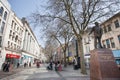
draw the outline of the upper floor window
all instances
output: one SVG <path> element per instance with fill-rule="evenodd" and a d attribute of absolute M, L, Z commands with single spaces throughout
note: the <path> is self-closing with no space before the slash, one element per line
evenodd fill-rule
<path fill-rule="evenodd" d="M 118 38 L 120 44 L 120 35 L 118 35 Z"/>
<path fill-rule="evenodd" d="M 107 28 L 105 27 L 103 29 L 105 34 L 107 32 Z"/>
<path fill-rule="evenodd" d="M 114 23 L 116 28 L 120 27 L 119 25 L 119 21 L 118 20 L 114 21 Z"/>
<path fill-rule="evenodd" d="M 10 41 L 8 41 L 8 49 L 10 46 Z"/>
<path fill-rule="evenodd" d="M 108 30 L 109 31 L 113 30 L 111 29 L 111 25 L 109 24 L 108 26 L 107 24 Z"/>
<path fill-rule="evenodd" d="M 110 48 L 110 43 L 109 39 L 106 40 L 107 48 Z"/>
<path fill-rule="evenodd" d="M 3 21 L 1 27 L 0 32 L 3 33 L 5 25 L 5 21 L 4 23 Z"/>
<path fill-rule="evenodd" d="M 2 45 L 2 36 L 0 36 L 0 48 Z"/>
<path fill-rule="evenodd" d="M 13 28 L 14 22 L 15 21 L 12 21 L 11 28 Z"/>
<path fill-rule="evenodd" d="M 111 46 L 113 48 L 115 48 L 115 44 L 113 38 L 110 38 Z"/>
<path fill-rule="evenodd" d="M 4 10 L 2 6 L 0 9 L 0 16 L 4 15 L 3 14 L 3 12 Z"/>
<path fill-rule="evenodd" d="M 3 19 L 6 20 L 7 16 L 7 12 L 5 10 L 4 17 Z"/>
<path fill-rule="evenodd" d="M 14 27 L 14 31 L 16 29 L 16 25 L 18 24 L 15 23 Z"/>

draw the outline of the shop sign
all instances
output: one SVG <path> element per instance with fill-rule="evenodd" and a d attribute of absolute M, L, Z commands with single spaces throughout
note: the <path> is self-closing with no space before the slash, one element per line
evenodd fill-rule
<path fill-rule="evenodd" d="M 6 54 L 6 58 L 14 58 L 19 59 L 20 57 L 20 55 L 12 54 Z"/>

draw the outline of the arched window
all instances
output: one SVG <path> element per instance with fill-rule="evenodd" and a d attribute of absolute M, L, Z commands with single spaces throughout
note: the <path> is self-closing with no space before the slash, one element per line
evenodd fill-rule
<path fill-rule="evenodd" d="M 7 12 L 5 10 L 4 16 L 4 20 L 6 20 L 7 16 Z"/>
<path fill-rule="evenodd" d="M 0 16 L 2 16 L 4 10 L 2 6 L 0 9 Z"/>

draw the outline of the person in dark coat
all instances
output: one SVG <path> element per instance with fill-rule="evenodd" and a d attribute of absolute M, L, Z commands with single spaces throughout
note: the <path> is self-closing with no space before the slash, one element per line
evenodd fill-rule
<path fill-rule="evenodd" d="M 5 71 L 7 64 L 5 61 L 2 65 L 2 70 Z"/>
<path fill-rule="evenodd" d="M 17 66 L 18 69 L 20 65 L 20 64 L 18 61 Z"/>
<path fill-rule="evenodd" d="M 10 64 L 10 62 L 7 62 L 6 66 L 6 70 L 4 71 L 9 72 Z"/>

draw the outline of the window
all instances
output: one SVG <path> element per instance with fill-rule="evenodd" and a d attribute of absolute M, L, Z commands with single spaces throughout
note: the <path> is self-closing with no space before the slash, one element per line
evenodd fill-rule
<path fill-rule="evenodd" d="M 2 6 L 0 9 L 0 16 L 4 15 L 3 14 L 3 12 L 4 10 Z"/>
<path fill-rule="evenodd" d="M 0 32 L 3 33 L 5 25 L 5 22 L 2 22 L 2 26 L 1 27 Z"/>
<path fill-rule="evenodd" d="M 118 35 L 118 38 L 120 44 L 120 35 Z"/>
<path fill-rule="evenodd" d="M 18 35 L 16 35 L 15 40 L 16 43 L 18 39 Z"/>
<path fill-rule="evenodd" d="M 1 24 L 1 18 L 0 20 L 0 26 Z"/>
<path fill-rule="evenodd" d="M 14 48 L 16 51 L 16 44 L 14 44 Z"/>
<path fill-rule="evenodd" d="M 14 21 L 12 21 L 11 27 L 12 29 L 14 25 Z"/>
<path fill-rule="evenodd" d="M 17 27 L 17 31 L 19 31 L 19 27 Z"/>
<path fill-rule="evenodd" d="M 107 48 L 110 48 L 110 43 L 109 39 L 106 40 Z"/>
<path fill-rule="evenodd" d="M 111 46 L 113 48 L 115 48 L 115 44 L 113 38 L 110 38 Z"/>
<path fill-rule="evenodd" d="M 16 24 L 15 22 L 14 29 L 15 31 L 16 28 Z"/>
<path fill-rule="evenodd" d="M 120 27 L 119 24 L 119 23 L 117 19 L 114 23 L 116 28 Z"/>
<path fill-rule="evenodd" d="M 107 31 L 106 27 L 104 27 L 104 33 L 108 32 Z"/>
<path fill-rule="evenodd" d="M 11 49 L 13 49 L 13 43 L 11 43 Z"/>
<path fill-rule="evenodd" d="M 7 16 L 7 12 L 5 10 L 4 17 L 3 19 L 6 20 Z"/>
<path fill-rule="evenodd" d="M 2 45 L 2 36 L 0 36 L 0 48 Z"/>
<path fill-rule="evenodd" d="M 8 49 L 10 46 L 10 41 L 8 41 Z"/>
<path fill-rule="evenodd" d="M 111 25 L 110 24 L 106 27 L 108 27 L 108 31 L 109 31 L 113 30 L 111 29 Z"/>

